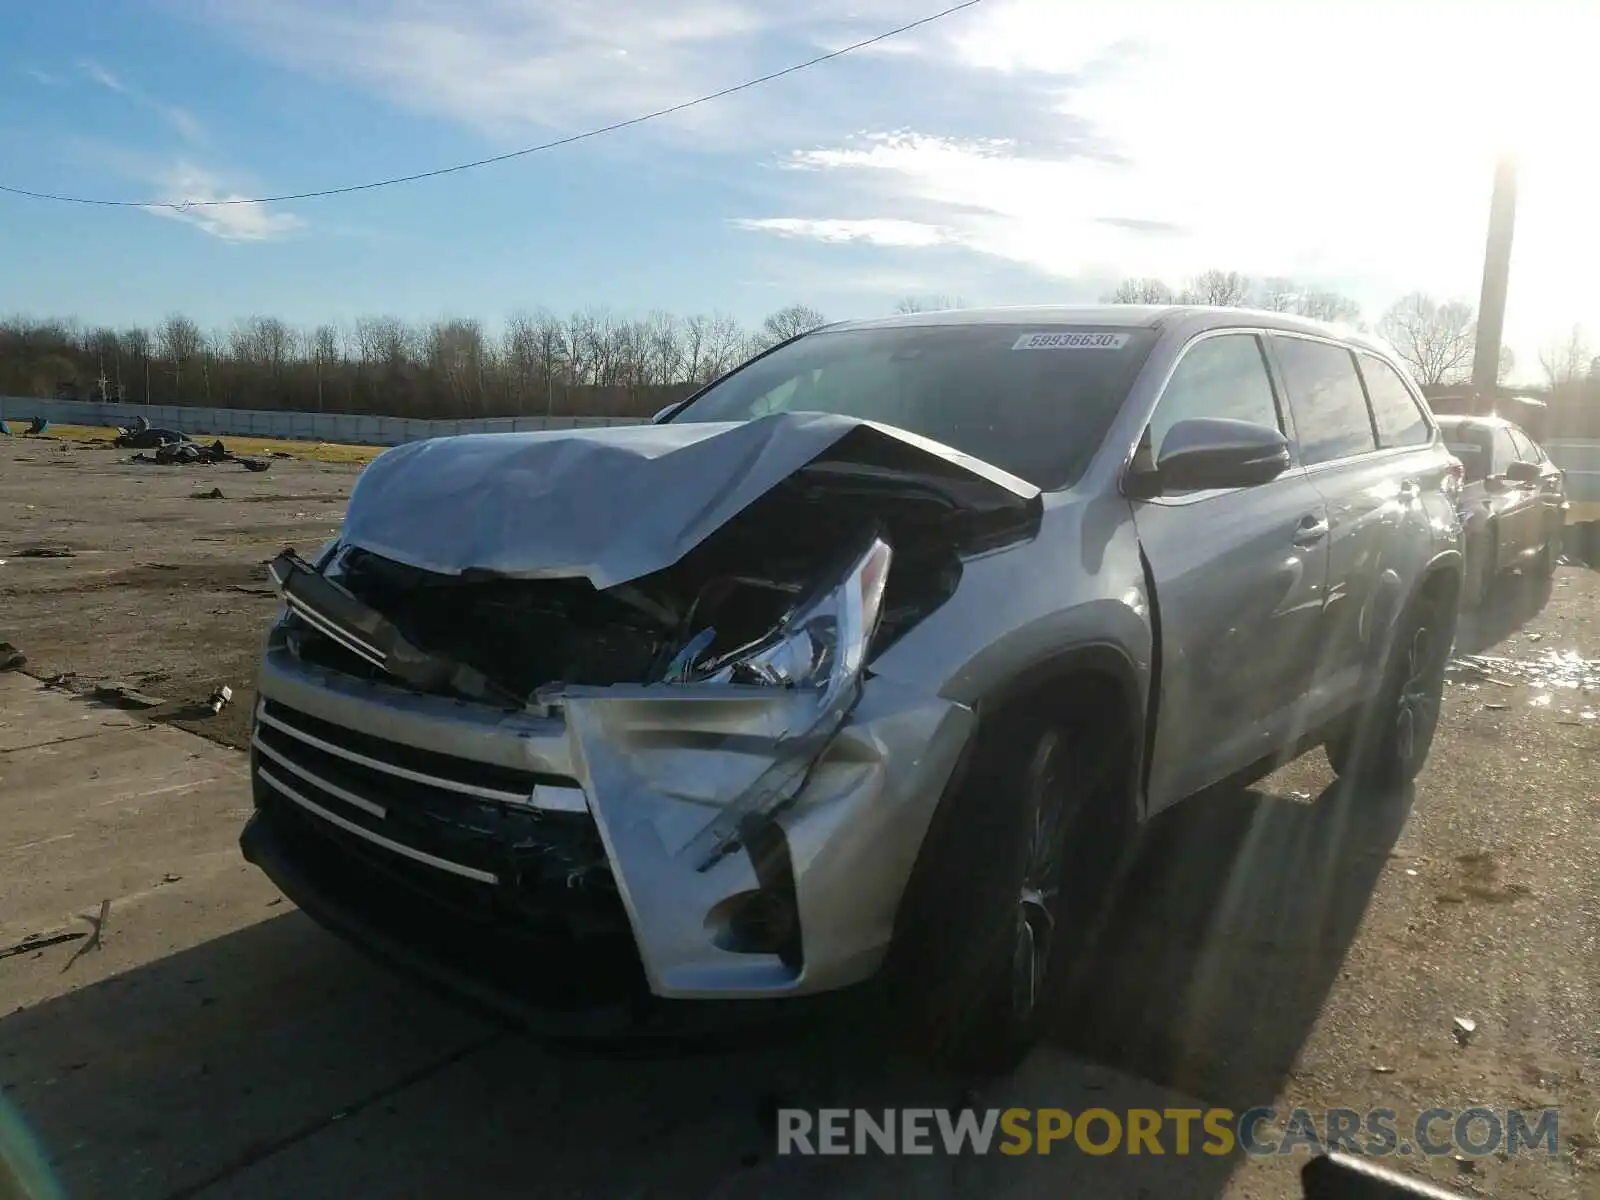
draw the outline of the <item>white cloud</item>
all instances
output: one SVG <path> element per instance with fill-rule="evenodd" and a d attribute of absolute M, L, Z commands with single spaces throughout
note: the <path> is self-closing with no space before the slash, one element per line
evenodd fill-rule
<path fill-rule="evenodd" d="M 497 135 L 535 128 L 570 128 L 595 119 L 627 117 L 680 102 L 737 80 L 756 63 L 757 36 L 792 19 L 750 0 L 688 0 L 673 7 L 645 0 L 374 0 L 336 7 L 311 0 L 253 0 L 249 5 L 208 0 L 210 17 L 255 48 L 299 69 L 360 84 L 408 108 L 448 117 Z"/>
<path fill-rule="evenodd" d="M 868 208 L 884 220 L 913 219 L 947 230 L 949 242 L 1059 278 L 1153 274 L 1176 280 L 1212 266 L 1336 283 L 1375 311 L 1414 287 L 1476 299 L 1491 160 L 1502 145 L 1517 146 L 1526 162 L 1524 208 L 1546 218 L 1539 229 L 1520 229 L 1510 322 L 1516 338 L 1583 301 L 1578 294 L 1600 271 L 1600 241 L 1584 208 L 1582 127 L 1593 108 L 1577 91 L 1591 39 L 1573 35 L 1600 22 L 1576 10 L 1519 6 L 1512 20 L 1474 19 L 1426 0 L 1384 15 L 1341 10 L 1339 20 L 1313 20 L 1305 8 L 1230 0 L 1207 6 L 1152 0 L 1094 14 L 1050 0 L 994 0 L 969 21 L 953 22 L 923 47 L 953 89 L 996 77 L 1042 97 L 1058 82 L 1058 95 L 1002 137 L 954 137 L 933 127 L 817 143 L 782 158 L 813 216 L 776 232 L 826 231 L 835 212 Z"/>
<path fill-rule="evenodd" d="M 203 123 L 185 108 L 163 102 L 128 84 L 117 75 L 93 60 L 81 60 L 78 65 L 80 70 L 97 84 L 155 112 L 187 141 L 198 144 L 206 140 L 206 131 Z"/>
<path fill-rule="evenodd" d="M 170 203 L 146 206 L 144 212 L 185 222 L 220 240 L 239 242 L 272 240 L 284 237 L 303 227 L 305 222 L 296 215 L 250 201 L 240 192 L 226 188 L 214 175 L 201 169 L 186 165 L 173 169 L 163 183 L 164 193 L 172 198 Z M 235 201 L 194 207 L 195 202 Z"/>
<path fill-rule="evenodd" d="M 808 238 L 831 243 L 860 242 L 878 246 L 926 248 L 955 241 L 950 232 L 937 226 L 907 220 L 875 218 L 861 219 L 816 219 L 776 217 L 772 218 L 739 218 L 732 222 L 737 227 L 750 230 L 770 232 L 784 236 Z"/>
<path fill-rule="evenodd" d="M 777 192 L 734 225 L 775 238 L 878 247 L 887 263 L 964 248 L 979 262 L 1014 264 L 1048 282 L 1155 273 L 1174 280 L 1212 266 L 1300 278 L 1349 290 L 1372 312 L 1406 289 L 1475 296 L 1491 158 L 1507 140 L 1544 165 L 1528 172 L 1527 209 L 1555 223 L 1520 230 L 1510 326 L 1560 325 L 1600 270 L 1600 241 L 1585 210 L 1589 100 L 1581 91 L 1600 18 L 1558 0 L 1491 0 L 1467 17 L 1445 0 L 1410 0 L 1402 7 L 1352 0 L 1337 12 L 1275 0 L 1142 0 L 1090 10 L 1052 0 L 990 0 L 982 6 L 866 51 L 853 66 L 833 64 L 620 136 L 631 147 L 711 147 L 778 156 Z M 825 0 L 797 7 L 756 0 L 583 0 L 250 0 L 188 0 L 243 44 L 288 65 L 506 140 L 570 132 L 662 108 L 927 14 L 926 0 Z"/>

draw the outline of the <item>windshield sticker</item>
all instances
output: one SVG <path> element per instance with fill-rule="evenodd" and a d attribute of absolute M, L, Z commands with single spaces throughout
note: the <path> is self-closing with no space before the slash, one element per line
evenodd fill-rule
<path fill-rule="evenodd" d="M 1121 349 L 1126 345 L 1129 335 L 1121 333 L 1089 332 L 1038 332 L 1021 335 L 1013 346 L 1013 350 L 1046 349 Z"/>

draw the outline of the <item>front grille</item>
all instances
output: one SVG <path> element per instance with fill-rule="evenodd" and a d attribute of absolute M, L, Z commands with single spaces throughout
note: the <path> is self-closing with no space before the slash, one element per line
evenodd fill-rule
<path fill-rule="evenodd" d="M 591 965 L 595 953 L 611 956 L 618 978 L 635 976 L 639 967 L 627 919 L 592 815 L 534 809 L 528 803 L 536 784 L 578 787 L 573 780 L 510 769 L 419 749 L 346 729 L 270 700 L 261 706 L 253 739 L 257 794 L 325 876 L 320 886 L 337 886 L 365 909 L 394 905 L 401 892 L 410 906 L 420 903 L 459 932 L 521 944 L 518 955 L 581 957 Z M 352 890 L 341 876 L 355 871 L 372 885 Z"/>

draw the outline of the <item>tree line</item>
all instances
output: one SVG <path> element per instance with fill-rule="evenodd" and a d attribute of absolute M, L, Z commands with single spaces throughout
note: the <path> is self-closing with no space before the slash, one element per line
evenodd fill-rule
<path fill-rule="evenodd" d="M 21 317 L 0 321 L 0 394 L 432 418 L 522 415 L 643 417 L 780 341 L 826 323 L 823 313 L 799 304 L 775 311 L 753 329 L 720 312 L 683 317 L 658 311 L 634 319 L 597 307 L 562 316 L 546 310 L 514 313 L 495 334 L 474 318 L 452 318 L 418 324 L 385 315 L 298 329 L 274 317 L 251 317 L 225 329 L 207 330 L 178 313 L 153 326 L 116 329 Z M 1101 298 L 1109 304 L 1195 303 L 1291 313 L 1374 331 L 1389 342 L 1425 388 L 1469 381 L 1478 329 L 1475 305 L 1416 292 L 1400 298 L 1369 324 L 1359 304 L 1341 293 L 1280 277 L 1256 278 L 1218 268 L 1174 286 L 1159 278 L 1128 278 Z M 1600 411 L 1600 361 L 1581 328 L 1574 328 L 1539 351 L 1546 390 Z M 957 296 L 904 297 L 894 307 L 900 313 L 966 306 Z M 1504 381 L 1515 365 L 1508 348 L 1501 353 L 1499 376 Z"/>
<path fill-rule="evenodd" d="M 777 342 L 825 323 L 821 313 L 799 304 L 774 312 L 752 330 L 721 312 L 683 317 L 659 311 L 632 320 L 603 309 L 588 309 L 563 317 L 544 310 L 513 314 L 496 337 L 477 320 L 454 318 L 419 324 L 383 316 L 298 329 L 274 317 L 251 317 L 223 330 L 205 330 L 185 314 L 170 315 L 153 328 L 89 328 L 70 321 L 16 317 L 0 322 L 0 394 L 293 411 L 327 411 L 429 418 L 526 415 L 643 417 Z"/>

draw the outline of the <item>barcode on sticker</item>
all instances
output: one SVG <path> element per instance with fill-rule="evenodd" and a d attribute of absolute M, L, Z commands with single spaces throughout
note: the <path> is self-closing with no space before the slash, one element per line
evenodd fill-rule
<path fill-rule="evenodd" d="M 1120 349 L 1127 343 L 1128 335 L 1120 333 L 1055 331 L 1024 334 L 1014 343 L 1013 350 L 1047 349 Z"/>

